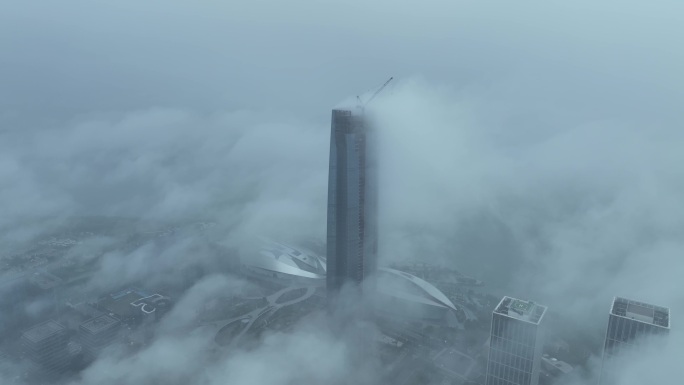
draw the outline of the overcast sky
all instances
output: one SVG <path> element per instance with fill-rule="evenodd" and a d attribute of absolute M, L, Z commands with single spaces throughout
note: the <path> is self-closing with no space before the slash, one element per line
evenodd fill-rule
<path fill-rule="evenodd" d="M 245 109 L 295 111 L 303 116 L 326 116 L 321 112 L 344 97 L 368 89 L 391 75 L 403 77 L 422 74 L 435 83 L 447 85 L 486 99 L 497 117 L 515 115 L 520 121 L 535 116 L 564 113 L 565 125 L 576 119 L 612 118 L 616 115 L 651 122 L 677 118 L 676 107 L 682 102 L 683 52 L 677 48 L 681 33 L 682 3 L 676 0 L 647 3 L 640 1 L 531 1 L 521 2 L 428 1 L 422 2 L 372 1 L 198 1 L 68 1 L 40 3 L 7 0 L 1 6 L 2 83 L 1 100 L 5 117 L 11 122 L 40 117 L 72 118 L 76 115 L 98 112 L 125 112 L 158 106 L 205 111 Z M 540 124 L 558 126 L 557 122 L 543 120 Z"/>
<path fill-rule="evenodd" d="M 383 260 L 417 257 L 460 267 L 499 288 L 565 309 L 582 329 L 602 330 L 611 297 L 623 294 L 681 310 L 684 240 L 684 130 L 684 49 L 684 1 L 638 1 L 363 1 L 265 0 L 243 1 L 78 1 L 40 2 L 5 0 L 0 2 L 0 202 L 0 242 L 24 240 L 41 229 L 15 226 L 21 218 L 91 214 L 122 215 L 162 218 L 203 217 L 223 222 L 233 237 L 256 233 L 276 233 L 287 237 L 324 236 L 330 109 L 383 83 L 391 75 L 397 79 L 374 104 L 383 138 Z"/>

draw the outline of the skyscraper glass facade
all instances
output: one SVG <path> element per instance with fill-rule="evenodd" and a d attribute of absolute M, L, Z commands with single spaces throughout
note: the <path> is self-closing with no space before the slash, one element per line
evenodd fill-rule
<path fill-rule="evenodd" d="M 348 110 L 333 110 L 332 115 L 329 173 L 328 198 L 327 239 L 327 288 L 330 295 L 339 291 L 343 285 L 351 283 L 359 285 L 376 270 L 377 258 L 377 180 L 375 142 L 373 133 L 369 131 L 365 120 Z"/>
<path fill-rule="evenodd" d="M 620 370 L 625 368 L 629 363 L 623 362 L 629 352 L 634 353 L 633 347 L 635 343 L 648 336 L 668 334 L 670 329 L 669 318 L 670 313 L 668 308 L 653 305 L 624 298 L 616 297 L 612 303 L 604 347 L 600 385 L 611 385 L 616 384 Z"/>
<path fill-rule="evenodd" d="M 540 323 L 547 308 L 537 304 L 508 297 L 504 297 L 493 313 L 486 381 L 486 385 L 534 385 L 538 383 L 540 363 L 543 344 L 540 327 Z"/>

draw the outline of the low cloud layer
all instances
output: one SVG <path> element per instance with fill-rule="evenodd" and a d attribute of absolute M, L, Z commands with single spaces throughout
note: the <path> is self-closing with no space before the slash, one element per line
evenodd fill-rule
<path fill-rule="evenodd" d="M 90 118 L 68 123 L 59 128 L 9 131 L 1 134 L 2 172 L 7 183 L 0 193 L 3 201 L 12 203 L 5 206 L 0 225 L 9 232 L 16 231 L 18 221 L 47 217 L 75 215 L 104 215 L 142 218 L 148 220 L 177 220 L 181 218 L 221 219 L 223 224 L 241 226 L 247 231 L 264 230 L 268 233 L 305 227 L 311 233 L 322 234 L 316 230 L 324 213 L 325 170 L 326 148 L 321 146 L 327 133 L 310 123 L 275 119 L 246 112 L 217 113 L 210 115 L 198 115 L 182 111 L 162 109 L 129 113 L 113 118 Z"/>
<path fill-rule="evenodd" d="M 638 125 L 620 118 L 589 122 L 540 137 L 533 136 L 514 147 L 500 141 L 496 129 L 482 123 L 471 100 L 461 100 L 445 87 L 435 87 L 419 80 L 408 81 L 382 100 L 378 109 L 387 140 L 384 150 L 386 186 L 383 210 L 386 229 L 385 258 L 418 258 L 472 268 L 504 293 L 541 302 L 568 320 L 576 332 L 587 331 L 603 339 L 612 297 L 622 296 L 671 308 L 674 315 L 682 311 L 683 298 L 678 282 L 684 271 L 680 256 L 684 250 L 683 204 L 679 198 L 684 192 L 681 147 L 684 137 L 676 125 L 655 127 Z M 674 378 L 680 352 L 681 334 L 673 332 L 667 349 L 652 347 L 647 349 L 648 365 L 633 357 L 639 364 L 627 371 L 621 384 L 638 383 L 646 367 L 661 371 L 662 378 Z M 584 376 L 597 376 L 598 365 Z"/>
<path fill-rule="evenodd" d="M 675 322 L 684 302 L 680 281 L 684 246 L 684 165 L 681 103 L 684 99 L 684 59 L 677 44 L 683 38 L 681 1 L 661 1 L 651 4 L 634 1 L 508 4 L 432 1 L 422 5 L 392 2 L 328 4 L 313 1 L 213 4 L 193 4 L 176 1 L 144 4 L 126 0 L 112 4 L 69 1 L 37 8 L 16 1 L 0 6 L 0 46 L 5 51 L 0 80 L 0 256 L 22 249 L 37 236 L 47 236 L 73 216 L 99 215 L 137 218 L 136 230 L 189 219 L 216 222 L 209 238 L 222 247 L 243 247 L 249 237 L 265 234 L 284 239 L 324 239 L 330 108 L 394 74 L 399 79 L 369 106 L 381 135 L 382 262 L 417 259 L 456 267 L 487 282 L 493 291 L 543 302 L 579 332 L 602 338 L 611 299 L 617 295 L 671 307 Z M 75 384 L 167 381 L 214 384 L 226 381 L 283 384 L 309 379 L 325 384 L 353 371 L 348 348 L 322 328 L 304 326 L 292 335 L 271 335 L 253 352 L 236 352 L 203 368 L 205 333 L 161 336 L 133 358 L 112 351 L 89 368 Z M 190 265 L 210 273 L 221 254 L 194 235 L 185 234 L 170 242 L 147 242 L 127 250 L 112 249 L 120 234 L 89 240 L 69 256 L 77 259 L 102 254 L 95 276 L 85 284 L 89 290 L 103 291 L 122 281 L 147 280 L 163 286 L 176 281 Z M 647 372 L 673 383 L 684 343 L 675 323 L 667 349 L 649 348 L 649 360 L 634 359 L 623 384 L 640 383 Z M 232 287 L 232 275 L 196 283 L 183 298 L 201 298 Z M 4 299 L 4 313 L 37 318 L 49 304 L 41 298 L 20 308 Z M 192 322 L 182 314 L 170 315 L 168 331 Z M 3 274 L 3 291 L 14 285 Z M 591 366 L 583 379 L 579 383 L 597 374 Z M 373 380 L 363 372 L 357 380 Z"/>
<path fill-rule="evenodd" d="M 591 122 L 511 146 L 498 140 L 497 130 L 482 122 L 476 101 L 461 98 L 454 90 L 419 79 L 406 79 L 376 102 L 375 112 L 382 139 L 382 180 L 383 262 L 417 258 L 466 269 L 507 293 L 541 302 L 574 321 L 577 329 L 601 335 L 612 296 L 620 295 L 674 308 L 683 300 L 676 281 L 684 272 L 677 258 L 682 253 L 682 205 L 678 199 L 684 191 L 679 165 L 684 161 L 676 149 L 684 138 L 675 128 L 661 127 L 654 131 L 619 120 Z M 131 114 L 117 121 L 76 123 L 57 131 L 5 134 L 4 148 L 11 158 L 31 160 L 12 172 L 17 183 L 2 193 L 25 208 L 6 218 L 57 217 L 80 213 L 133 216 L 137 213 L 146 219 L 208 218 L 219 221 L 227 243 L 255 233 L 275 233 L 287 237 L 324 236 L 328 130 L 324 122 L 308 129 L 295 124 L 239 123 L 240 113 L 201 118 L 168 110 Z M 265 372 L 259 367 L 272 355 L 295 354 L 287 347 L 300 337 L 325 351 L 334 340 L 319 334 L 268 337 L 260 351 L 236 355 L 232 358 L 242 371 L 226 373 L 224 363 L 204 373 L 192 364 L 169 367 L 144 364 L 178 345 L 202 350 L 208 336 L 162 338 L 134 358 L 108 356 L 83 373 L 83 383 L 123 381 L 123 377 L 106 373 L 132 373 L 125 380 L 146 381 L 153 378 L 187 379 L 199 376 L 240 378 Z M 102 256 L 100 270 L 91 282 L 106 290 L 122 279 L 136 281 L 149 277 L 163 284 L 165 274 L 155 277 L 153 272 L 176 271 L 189 263 L 210 264 L 215 260 L 191 237 L 181 238 L 168 245 L 144 244 L 131 251 L 112 250 Z M 37 182 L 60 197 L 47 210 L 38 196 L 21 193 Z M 333 373 L 347 370 L 332 359 L 330 370 L 311 373 L 312 378 L 331 379 Z M 677 351 L 657 354 L 664 368 Z M 301 377 L 294 373 L 291 380 L 262 379 L 268 383 L 287 383 Z M 104 239 L 93 247 L 106 247 Z M 3 226 L 14 229 L 12 220 Z"/>
<path fill-rule="evenodd" d="M 616 118 L 610 120 L 589 122 L 540 137 L 534 136 L 514 147 L 499 141 L 497 129 L 482 123 L 472 100 L 462 100 L 446 89 L 410 79 L 378 104 L 383 133 L 388 139 L 383 144 L 386 187 L 383 191 L 383 211 L 389 236 L 403 236 L 388 258 L 395 256 L 444 259 L 469 266 L 479 264 L 484 273 L 487 264 L 501 264 L 498 277 L 516 288 L 519 295 L 535 297 L 578 315 L 600 312 L 602 318 L 614 294 L 676 305 L 680 301 L 676 277 L 682 274 L 684 267 L 677 258 L 684 246 L 681 241 L 684 230 L 684 206 L 678 198 L 684 191 L 682 165 L 684 158 L 678 150 L 684 138 L 677 126 L 647 127 Z M 459 231 L 473 236 L 464 243 L 474 246 L 470 251 L 459 244 Z M 499 247 L 494 250 L 487 249 L 493 244 Z"/>

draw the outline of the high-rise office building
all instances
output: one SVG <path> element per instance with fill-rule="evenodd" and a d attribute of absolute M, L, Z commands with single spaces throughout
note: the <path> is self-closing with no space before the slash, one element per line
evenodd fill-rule
<path fill-rule="evenodd" d="M 367 277 L 375 272 L 377 263 L 378 232 L 377 227 L 377 184 L 376 153 L 374 136 L 363 116 L 355 115 L 349 110 L 332 110 L 332 116 L 328 191 L 327 246 L 327 290 L 331 297 L 346 284 L 360 285 Z"/>
<path fill-rule="evenodd" d="M 68 363 L 69 357 L 67 353 L 67 347 L 69 340 L 67 329 L 57 322 L 51 320 L 35 326 L 23 332 L 21 338 L 22 347 L 25 355 L 29 359 L 40 368 L 52 372 L 59 372 L 65 369 Z"/>
<path fill-rule="evenodd" d="M 538 304 L 509 297 L 504 297 L 493 312 L 486 380 L 486 385 L 538 385 L 540 365 L 543 345 L 542 331 L 540 325 L 547 308 Z"/>
<path fill-rule="evenodd" d="M 86 321 L 79 326 L 79 336 L 85 358 L 89 360 L 94 360 L 101 351 L 115 340 L 120 329 L 120 321 L 108 315 L 104 314 Z"/>
<path fill-rule="evenodd" d="M 623 298 L 616 297 L 612 303 L 604 347 L 600 385 L 615 384 L 617 380 L 616 375 L 628 364 L 620 362 L 627 352 L 636 352 L 632 348 L 634 344 L 643 338 L 650 336 L 668 334 L 670 329 L 670 312 L 668 308 L 656 306 Z"/>

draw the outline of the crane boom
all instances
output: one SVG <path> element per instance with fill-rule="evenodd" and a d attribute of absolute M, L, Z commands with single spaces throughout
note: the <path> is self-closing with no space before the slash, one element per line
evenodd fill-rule
<path fill-rule="evenodd" d="M 363 113 L 363 111 L 365 106 L 373 100 L 374 100 L 377 95 L 393 80 L 393 77 L 390 77 L 384 84 L 377 89 L 369 99 L 365 102 L 361 100 L 360 96 L 357 96 L 357 100 L 359 104 L 358 109 L 359 107 Z"/>
<path fill-rule="evenodd" d="M 365 104 L 367 104 L 371 102 L 393 79 L 393 77 L 391 77 L 375 92 Z"/>

